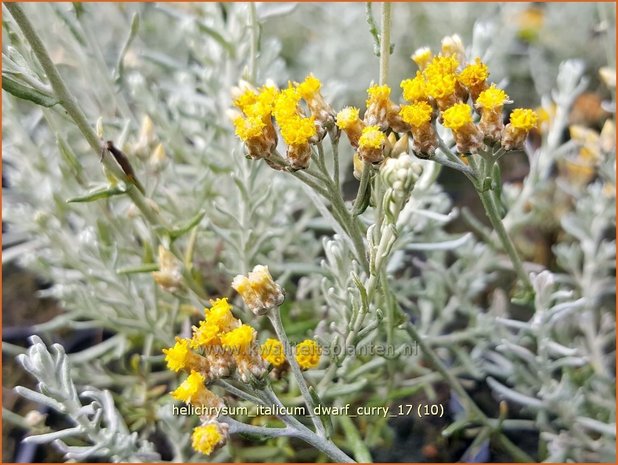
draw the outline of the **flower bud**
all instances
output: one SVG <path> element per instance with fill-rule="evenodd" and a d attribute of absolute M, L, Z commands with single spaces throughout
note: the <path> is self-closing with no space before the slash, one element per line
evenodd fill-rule
<path fill-rule="evenodd" d="M 413 161 L 412 157 L 407 154 L 403 154 L 396 158 L 390 158 L 386 159 L 380 170 L 380 176 L 388 188 L 385 194 L 385 203 L 387 218 L 394 222 L 401 209 L 407 201 L 416 181 L 421 171 L 421 166 Z"/>
<path fill-rule="evenodd" d="M 182 279 L 180 263 L 171 252 L 161 245 L 159 245 L 158 253 L 159 259 L 159 271 L 154 272 L 152 273 L 155 281 L 161 288 L 169 292 L 176 292 L 182 287 Z"/>
<path fill-rule="evenodd" d="M 241 275 L 237 275 L 232 282 L 232 287 L 238 292 L 249 309 L 256 315 L 265 315 L 271 308 L 282 305 L 284 299 L 284 295 L 283 291 L 279 285 L 275 283 L 267 267 L 262 265 L 257 265 L 247 276 Z"/>

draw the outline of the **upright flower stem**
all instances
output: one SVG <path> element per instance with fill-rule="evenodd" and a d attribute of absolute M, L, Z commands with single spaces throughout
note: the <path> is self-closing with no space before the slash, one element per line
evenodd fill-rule
<path fill-rule="evenodd" d="M 258 38 L 258 30 L 259 26 L 257 17 L 257 13 L 255 3 L 250 2 L 248 6 L 249 10 L 250 43 L 249 75 L 251 84 L 255 85 L 257 77 L 257 60 Z"/>
<path fill-rule="evenodd" d="M 46 74 L 52 88 L 61 105 L 72 119 L 96 154 L 101 155 L 101 144 L 97 135 L 65 83 L 42 41 L 34 29 L 22 8 L 21 4 L 12 2 L 4 4 L 18 25 Z M 162 225 L 162 220 L 153 208 L 149 206 L 138 189 L 130 188 L 127 193 L 137 207 L 148 221 L 154 225 Z M 108 156 L 104 156 L 102 161 L 106 168 L 116 177 L 131 185 L 126 175 L 114 160 Z"/>
<path fill-rule="evenodd" d="M 47 50 L 22 8 L 21 4 L 10 2 L 5 5 L 26 39 L 45 73 L 56 96 L 62 106 L 78 128 L 97 156 L 103 153 L 102 162 L 106 169 L 129 186 L 126 192 L 133 202 L 143 215 L 146 221 L 154 227 L 162 226 L 166 229 L 170 228 L 160 215 L 152 208 L 138 189 L 134 188 L 124 172 L 112 157 L 102 150 L 101 141 L 72 94 L 65 83 Z M 187 268 L 183 266 L 182 273 L 190 289 L 201 299 L 205 298 L 204 292 L 191 276 Z M 170 248 L 172 253 L 182 261 L 183 255 L 173 243 Z"/>
<path fill-rule="evenodd" d="M 380 57 L 379 80 L 379 84 L 382 85 L 387 83 L 390 52 L 391 45 L 390 41 L 391 31 L 391 8 L 392 6 L 390 2 L 384 2 L 382 6 L 381 26 L 380 37 Z"/>
<path fill-rule="evenodd" d="M 326 437 L 326 431 L 319 417 L 313 414 L 313 410 L 315 406 L 310 392 L 301 369 L 292 353 L 286 355 L 294 377 L 298 385 L 305 404 L 308 410 L 309 415 L 315 427 L 317 432 L 320 437 Z M 292 348 L 282 323 L 279 306 L 268 312 L 268 317 L 279 339 L 282 343 L 285 350 Z"/>
<path fill-rule="evenodd" d="M 528 288 L 532 288 L 530 280 L 523 267 L 523 265 L 515 246 L 506 230 L 500 217 L 497 205 L 494 196 L 493 191 L 489 190 L 483 192 L 477 191 L 487 215 L 491 223 L 499 238 L 502 245 L 509 256 L 517 275 L 524 285 Z"/>

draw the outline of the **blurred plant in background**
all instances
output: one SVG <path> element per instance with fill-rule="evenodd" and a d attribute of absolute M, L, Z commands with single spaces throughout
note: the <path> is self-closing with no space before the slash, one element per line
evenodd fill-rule
<path fill-rule="evenodd" d="M 193 460 L 238 461 L 347 461 L 457 461 L 615 461 L 615 7 L 608 4 L 345 4 L 79 4 L 3 5 L 3 212 L 3 267 L 16 262 L 52 283 L 38 295 L 59 300 L 63 311 L 52 319 L 3 336 L 3 363 L 14 356 L 38 382 L 37 390 L 19 386 L 15 392 L 40 405 L 45 416 L 3 410 L 3 421 L 30 433 L 18 450 L 23 459 L 27 445 L 53 443 L 67 460 Z M 444 106 L 441 118 L 429 104 L 429 126 L 420 130 L 424 106 L 399 81 L 415 77 L 410 55 L 421 46 L 439 50 L 465 63 L 480 57 L 492 76 L 475 92 L 482 65 L 461 80 L 478 105 L 465 107 L 480 114 L 484 137 L 502 133 L 502 106 L 492 120 L 488 109 L 496 101 L 534 107 L 538 117 L 522 151 L 508 151 L 469 136 L 476 125 Z M 196 405 L 304 407 L 307 414 L 238 414 L 214 418 L 173 415 L 173 398 Z M 395 415 L 402 406 L 443 405 L 444 418 L 316 415 L 313 407 L 388 406 Z M 241 79 L 259 88 L 268 106 L 268 88 L 286 89 L 289 80 L 301 83 L 287 93 L 294 104 L 249 110 L 239 95 L 252 96 L 249 84 L 233 89 Z M 362 123 L 353 110 L 334 116 L 347 105 L 363 108 L 364 93 L 372 81 L 393 87 L 390 97 L 374 86 Z M 283 140 L 250 145 L 269 122 L 272 110 Z M 230 359 L 220 366 L 199 361 L 214 347 Z M 232 114 L 238 135 L 247 143 L 249 160 L 228 116 L 235 102 L 242 115 Z M 371 345 L 394 348 L 394 354 L 361 353 Z M 489 94 L 477 95 L 493 82 L 510 96 Z M 3 306 L 4 328 L 11 327 L 11 307 Z M 353 125 L 366 127 L 355 143 Z M 302 96 L 309 112 L 295 107 Z M 511 121 L 525 121 L 524 114 L 513 113 Z M 421 353 L 407 353 L 413 343 Z"/>

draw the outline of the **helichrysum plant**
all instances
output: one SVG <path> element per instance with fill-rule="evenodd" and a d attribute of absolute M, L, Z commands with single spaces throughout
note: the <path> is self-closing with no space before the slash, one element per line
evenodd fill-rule
<path fill-rule="evenodd" d="M 270 21 L 294 7 L 247 4 L 133 5 L 130 23 L 124 7 L 44 5 L 40 13 L 19 3 L 4 4 L 3 95 L 4 156 L 13 185 L 4 200 L 6 221 L 23 236 L 20 252 L 7 255 L 54 281 L 47 294 L 60 300 L 67 312 L 33 329 L 36 334 L 54 335 L 60 329 L 104 328 L 104 340 L 68 356 L 60 345 L 47 346 L 38 335 L 18 360 L 38 382 L 38 391 L 18 386 L 17 393 L 66 415 L 74 426 L 56 430 L 32 426 L 15 414 L 6 417 L 31 430 L 25 442 L 54 444 L 68 460 L 159 461 L 371 461 L 401 447 L 393 431 L 398 417 L 442 418 L 439 445 L 466 444 L 455 456 L 446 446 L 443 460 L 487 461 L 491 450 L 505 461 L 613 461 L 615 438 L 614 310 L 615 287 L 615 63 L 607 63 L 598 73 L 607 93 L 602 124 L 592 128 L 568 120 L 591 75 L 577 59 L 558 63 L 547 94 L 517 103 L 523 96 L 503 78 L 511 56 L 533 56 L 544 43 L 542 12 L 501 6 L 507 25 L 496 18 L 469 25 L 470 45 L 450 31 L 440 42 L 419 24 L 411 44 L 401 39 L 401 22 L 441 16 L 431 5 L 382 5 L 376 22 L 371 4 L 348 6 L 352 18 L 366 17 L 378 58 L 371 67 L 369 49 L 351 83 L 341 87 L 315 51 L 285 63 L 281 41 L 267 34 Z M 457 178 L 471 186 L 476 196 L 469 209 L 455 204 L 442 182 Z M 530 171 L 520 184 L 501 173 L 526 154 Z M 69 32 L 52 40 L 42 25 L 45 13 L 54 16 Z M 609 34 L 615 13 L 599 6 L 600 35 Z M 552 238 L 552 248 L 541 255 L 533 232 Z M 333 32 L 329 49 L 353 41 L 342 31 Z M 109 29 L 94 21 L 99 8 L 111 17 Z M 322 37 L 329 21 L 309 25 Z M 542 88 L 540 70 L 530 65 L 537 88 Z M 532 436 L 539 447 L 529 447 L 517 438 Z M 111 45 L 117 55 L 112 61 L 102 51 Z M 79 68 L 59 67 L 61 57 Z M 424 460 L 438 457 L 424 446 Z M 12 344 L 6 350 L 19 353 L 25 350 Z M 365 89 L 361 99 L 349 89 Z"/>

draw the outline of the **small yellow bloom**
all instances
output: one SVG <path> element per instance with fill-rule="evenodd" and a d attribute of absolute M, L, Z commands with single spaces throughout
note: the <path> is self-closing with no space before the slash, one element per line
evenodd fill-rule
<path fill-rule="evenodd" d="M 403 80 L 400 85 L 403 91 L 403 98 L 408 101 L 413 102 L 421 100 L 427 100 L 429 96 L 426 82 L 424 77 L 419 70 L 416 74 L 415 78 Z"/>
<path fill-rule="evenodd" d="M 367 89 L 368 97 L 366 101 L 366 106 L 368 107 L 373 104 L 386 105 L 390 96 L 391 90 L 388 85 L 376 85 L 374 84 Z"/>
<path fill-rule="evenodd" d="M 253 139 L 262 137 L 264 129 L 266 125 L 260 116 L 243 117 L 239 116 L 233 120 L 236 135 L 244 142 Z"/>
<path fill-rule="evenodd" d="M 262 358 L 275 367 L 279 367 L 284 364 L 286 360 L 284 350 L 283 344 L 277 339 L 269 338 L 262 344 L 261 348 L 261 352 Z"/>
<path fill-rule="evenodd" d="M 482 145 L 484 136 L 481 130 L 473 123 L 471 107 L 464 103 L 458 103 L 443 111 L 442 116 L 442 125 L 452 130 L 455 140 L 457 149 L 459 153 L 473 153 Z"/>
<path fill-rule="evenodd" d="M 299 365 L 303 369 L 308 369 L 316 367 L 319 363 L 321 354 L 321 350 L 319 346 L 315 340 L 306 339 L 297 345 L 295 349 L 296 353 L 295 358 Z"/>
<path fill-rule="evenodd" d="M 227 438 L 224 430 L 219 423 L 215 422 L 199 426 L 194 428 L 192 436 L 192 448 L 205 455 L 209 455 L 216 449 L 225 443 Z"/>
<path fill-rule="evenodd" d="M 455 56 L 444 56 L 438 55 L 429 63 L 424 71 L 425 77 L 429 80 L 434 78 L 437 76 L 454 75 L 459 65 L 459 63 Z"/>
<path fill-rule="evenodd" d="M 363 129 L 362 134 L 359 140 L 359 148 L 364 149 L 379 149 L 381 150 L 386 139 L 385 135 L 378 126 L 368 126 Z"/>
<path fill-rule="evenodd" d="M 383 152 L 386 141 L 386 137 L 378 125 L 372 125 L 370 126 L 365 126 L 362 131 L 358 144 L 358 152 L 359 156 L 364 162 L 371 163 L 377 163 L 382 161 L 384 156 Z"/>
<path fill-rule="evenodd" d="M 510 118 L 510 123 L 514 129 L 525 131 L 529 131 L 537 126 L 538 119 L 538 115 L 531 109 L 527 109 L 517 108 L 511 113 Z"/>
<path fill-rule="evenodd" d="M 222 335 L 221 338 L 222 346 L 235 352 L 239 352 L 246 351 L 253 341 L 255 336 L 255 329 L 248 325 L 244 324 L 239 327 Z"/>
<path fill-rule="evenodd" d="M 404 105 L 401 107 L 400 114 L 404 122 L 414 127 L 420 127 L 430 123 L 433 109 L 427 102 L 421 101 L 408 105 Z"/>
<path fill-rule="evenodd" d="M 244 113 L 247 108 L 257 102 L 257 94 L 255 90 L 250 87 L 245 87 L 241 92 L 239 96 L 234 99 L 233 104 L 238 108 Z"/>
<path fill-rule="evenodd" d="M 433 59 L 433 55 L 429 47 L 423 47 L 418 49 L 417 49 L 411 57 L 411 58 L 417 65 L 421 71 L 425 69 L 428 63 Z"/>
<path fill-rule="evenodd" d="M 171 348 L 162 350 L 165 355 L 165 360 L 167 363 L 170 370 L 177 372 L 180 370 L 185 368 L 188 356 L 191 353 L 189 347 L 189 339 L 182 339 L 177 337 L 175 345 Z"/>
<path fill-rule="evenodd" d="M 456 81 L 453 74 L 446 74 L 442 75 L 437 75 L 431 78 L 427 82 L 427 88 L 429 95 L 437 99 L 442 99 L 450 96 L 455 93 Z"/>
<path fill-rule="evenodd" d="M 502 108 L 505 103 L 511 103 L 508 96 L 505 91 L 496 87 L 494 83 L 490 87 L 482 91 L 478 96 L 476 102 L 476 106 L 479 110 L 481 114 L 481 118 L 479 124 L 480 129 L 486 137 L 493 141 L 497 141 L 501 139 L 503 128 Z"/>
<path fill-rule="evenodd" d="M 211 308 L 206 310 L 206 321 L 211 325 L 216 326 L 223 332 L 229 331 L 233 326 L 236 320 L 235 319 L 231 312 L 232 307 L 228 302 L 226 297 L 221 299 L 211 300 Z"/>
<path fill-rule="evenodd" d="M 196 349 L 201 347 L 212 346 L 220 343 L 219 334 L 221 331 L 217 325 L 208 321 L 201 321 L 199 327 L 193 327 L 193 336 L 190 342 L 191 348 Z"/>
<path fill-rule="evenodd" d="M 279 93 L 276 98 L 274 104 L 273 114 L 276 120 L 279 125 L 284 124 L 288 119 L 299 117 L 298 106 L 301 97 L 297 89 L 291 85 Z"/>
<path fill-rule="evenodd" d="M 174 391 L 171 394 L 174 399 L 179 400 L 186 403 L 190 403 L 192 398 L 194 398 L 200 391 L 205 389 L 204 385 L 205 377 L 201 374 L 197 372 L 192 371 L 185 381 Z"/>
<path fill-rule="evenodd" d="M 317 131 L 314 122 L 314 117 L 305 118 L 303 117 L 298 116 L 294 117 L 291 117 L 283 121 L 279 122 L 282 137 L 286 143 L 291 146 L 300 146 L 308 144 L 309 140 L 316 135 Z"/>
<path fill-rule="evenodd" d="M 307 100 L 312 99 L 321 88 L 321 81 L 312 74 L 309 74 L 302 83 L 300 83 L 297 87 L 298 92 L 303 99 Z"/>
<path fill-rule="evenodd" d="M 354 107 L 346 107 L 338 113 L 336 117 L 337 125 L 340 129 L 344 130 L 348 129 L 358 122 L 360 121 L 359 114 L 359 109 Z"/>
<path fill-rule="evenodd" d="M 504 129 L 501 142 L 503 148 L 507 150 L 517 149 L 522 147 L 529 131 L 538 126 L 538 115 L 532 110 L 519 108 L 512 111 L 510 118 L 510 122 Z"/>
<path fill-rule="evenodd" d="M 477 57 L 474 63 L 468 64 L 461 72 L 458 76 L 459 82 L 471 90 L 478 90 L 484 86 L 489 74 L 488 67 Z"/>
<path fill-rule="evenodd" d="M 265 110 L 265 112 L 269 115 L 271 114 L 276 98 L 280 91 L 273 85 L 266 84 L 260 88 L 260 92 L 257 98 L 257 103 L 260 103 Z"/>
<path fill-rule="evenodd" d="M 467 124 L 472 123 L 472 114 L 471 109 L 466 103 L 461 103 L 453 105 L 442 113 L 443 121 L 443 126 L 444 126 L 454 131 L 457 131 L 466 126 Z"/>
<path fill-rule="evenodd" d="M 509 97 L 504 90 L 497 88 L 494 83 L 489 88 L 481 92 L 478 97 L 476 101 L 476 105 L 478 108 L 489 109 L 493 109 L 502 108 L 503 104 L 510 103 Z"/>

